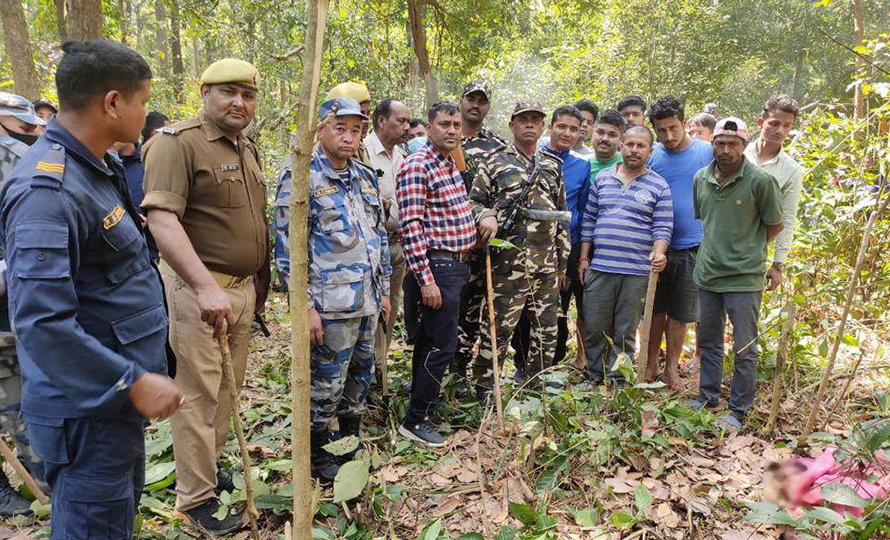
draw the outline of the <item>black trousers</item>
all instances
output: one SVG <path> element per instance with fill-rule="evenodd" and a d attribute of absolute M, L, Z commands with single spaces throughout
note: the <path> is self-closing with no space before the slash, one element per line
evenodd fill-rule
<path fill-rule="evenodd" d="M 422 305 L 420 286 L 413 274 L 406 277 L 403 287 L 406 305 L 419 306 L 419 320 L 414 337 L 414 349 L 412 359 L 412 377 L 411 398 L 404 424 L 418 424 L 431 414 L 438 397 L 442 380 L 446 371 L 452 362 L 457 348 L 457 332 L 461 295 L 470 275 L 467 263 L 449 260 L 430 260 L 430 268 L 442 298 L 442 305 L 438 310 Z M 406 318 L 410 315 L 406 312 Z"/>

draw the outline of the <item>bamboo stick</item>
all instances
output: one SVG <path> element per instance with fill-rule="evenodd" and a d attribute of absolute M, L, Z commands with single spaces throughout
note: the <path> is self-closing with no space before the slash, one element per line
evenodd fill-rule
<path fill-rule="evenodd" d="M 770 414 L 766 430 L 768 434 L 773 432 L 778 414 L 782 385 L 783 373 L 791 332 L 793 328 L 796 308 L 790 301 L 786 308 L 787 312 L 787 317 L 784 322 L 779 341 L 776 359 L 776 364 L 773 379 L 772 394 Z"/>
<path fill-rule="evenodd" d="M 245 484 L 247 511 L 250 523 L 251 533 L 254 540 L 259 540 L 259 534 L 257 522 L 258 512 L 255 505 L 250 458 L 244 433 L 240 415 L 241 408 L 238 388 L 232 365 L 230 349 L 226 330 L 223 330 L 219 336 L 218 343 L 222 359 L 223 375 L 229 388 L 231 407 L 231 415 L 240 451 Z"/>
<path fill-rule="evenodd" d="M 49 504 L 49 500 L 36 483 L 33 478 L 24 467 L 6 443 L 0 437 L 0 453 L 7 461 L 22 481 L 25 484 L 41 505 L 45 505 Z"/>
<path fill-rule="evenodd" d="M 638 355 L 636 381 L 638 383 L 644 382 L 645 374 L 649 359 L 649 344 L 655 293 L 657 288 L 658 272 L 650 271 L 645 301 L 642 325 L 640 332 L 640 351 Z"/>
<path fill-rule="evenodd" d="M 492 351 L 493 374 L 494 382 L 493 387 L 496 404 L 496 409 L 499 425 L 501 432 L 505 429 L 501 397 L 500 374 L 498 359 L 498 353 L 496 333 L 496 320 L 494 312 L 493 294 L 492 270 L 490 249 L 486 244 L 486 277 L 488 310 L 490 331 L 490 344 Z"/>

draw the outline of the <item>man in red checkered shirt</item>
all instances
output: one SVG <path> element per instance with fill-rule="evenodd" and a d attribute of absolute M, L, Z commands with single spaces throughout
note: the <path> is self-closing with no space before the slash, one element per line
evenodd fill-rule
<path fill-rule="evenodd" d="M 412 385 L 409 409 L 399 431 L 403 436 L 425 445 L 436 447 L 444 446 L 444 438 L 430 422 L 429 417 L 438 398 L 442 377 L 453 359 L 457 344 L 457 327 L 461 294 L 469 275 L 467 257 L 477 239 L 476 229 L 466 189 L 451 153 L 461 142 L 461 116 L 457 105 L 449 102 L 440 102 L 433 105 L 428 111 L 429 127 L 428 142 L 404 161 L 398 173 L 396 192 L 399 210 L 401 240 L 409 274 L 404 283 L 405 305 L 421 304 L 412 360 Z"/>

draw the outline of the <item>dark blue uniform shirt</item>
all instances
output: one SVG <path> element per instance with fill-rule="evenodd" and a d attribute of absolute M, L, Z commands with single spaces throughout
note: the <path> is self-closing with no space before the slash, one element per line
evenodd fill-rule
<path fill-rule="evenodd" d="M 22 411 L 28 422 L 90 416 L 140 417 L 128 399 L 130 386 L 146 372 L 166 373 L 167 317 L 160 280 L 149 254 L 136 210 L 128 195 L 124 172 L 119 163 L 107 155 L 99 162 L 71 133 L 53 119 L 44 134 L 18 164 L 0 192 L 0 231 L 6 252 L 10 312 L 23 378 Z"/>

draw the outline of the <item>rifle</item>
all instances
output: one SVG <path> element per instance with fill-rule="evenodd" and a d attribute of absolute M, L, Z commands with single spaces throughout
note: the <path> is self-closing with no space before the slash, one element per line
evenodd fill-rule
<path fill-rule="evenodd" d="M 497 235 L 505 239 L 512 232 L 515 222 L 521 211 L 521 204 L 526 200 L 540 169 L 541 160 L 539 156 L 531 172 L 523 185 L 519 196 L 510 201 L 507 211 L 507 216 L 499 230 Z"/>

